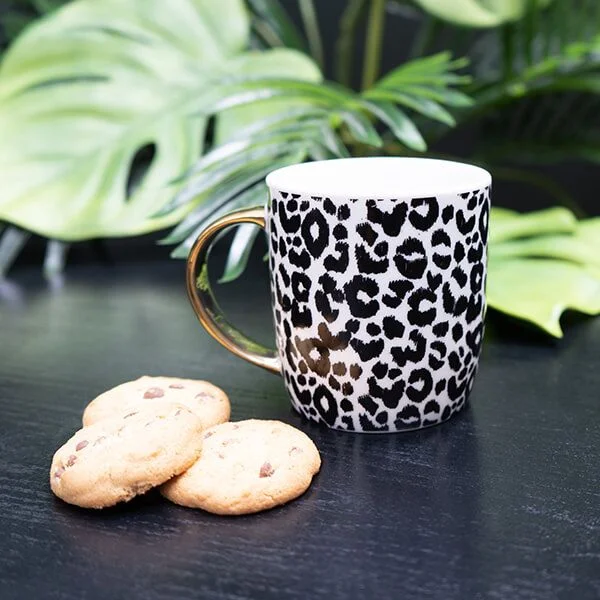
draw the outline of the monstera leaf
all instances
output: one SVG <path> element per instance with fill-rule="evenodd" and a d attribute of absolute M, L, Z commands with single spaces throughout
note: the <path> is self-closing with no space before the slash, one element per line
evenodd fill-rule
<path fill-rule="evenodd" d="M 568 209 L 556 208 L 523 215 L 513 211 L 496 208 L 492 210 L 490 223 L 489 271 L 487 285 L 487 298 L 489 306 L 506 314 L 531 322 L 553 336 L 562 337 L 560 318 L 564 311 L 569 309 L 591 315 L 600 314 L 600 218 L 578 221 Z"/>
<path fill-rule="evenodd" d="M 419 6 L 437 18 L 459 25 L 470 27 L 485 28 L 495 27 L 507 22 L 520 19 L 533 4 L 543 8 L 554 0 L 414 0 Z"/>
<path fill-rule="evenodd" d="M 0 68 L 0 166 L 0 219 L 50 238 L 72 240 L 140 234 L 176 224 L 191 206 L 154 217 L 179 189 L 178 178 L 202 155 L 208 116 L 220 94 L 230 83 L 269 77 L 320 80 L 320 73 L 310 59 L 294 50 L 276 49 L 263 52 L 244 52 L 249 39 L 249 19 L 242 0 L 77 0 L 30 27 L 8 51 Z"/>

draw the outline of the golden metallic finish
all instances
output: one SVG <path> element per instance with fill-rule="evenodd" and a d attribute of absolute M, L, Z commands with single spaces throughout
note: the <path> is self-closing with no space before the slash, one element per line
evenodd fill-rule
<path fill-rule="evenodd" d="M 232 353 L 254 364 L 274 373 L 281 374 L 281 363 L 275 351 L 266 348 L 248 338 L 227 321 L 217 304 L 209 284 L 207 261 L 210 247 L 217 234 L 223 229 L 227 227 L 244 223 L 252 223 L 265 229 L 264 209 L 262 206 L 238 211 L 224 216 L 212 223 L 199 235 L 192 248 L 187 261 L 186 278 L 188 295 L 193 308 L 201 324 L 212 337 Z"/>

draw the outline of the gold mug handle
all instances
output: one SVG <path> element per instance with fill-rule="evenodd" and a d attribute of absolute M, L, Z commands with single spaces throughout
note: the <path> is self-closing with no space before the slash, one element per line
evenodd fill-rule
<path fill-rule="evenodd" d="M 231 226 L 249 222 L 265 229 L 264 207 L 255 207 L 234 212 L 220 218 L 207 227 L 198 237 L 192 247 L 187 261 L 186 280 L 188 295 L 193 308 L 201 324 L 211 336 L 229 351 L 251 363 L 277 374 L 281 374 L 281 363 L 276 352 L 253 341 L 228 322 L 217 303 L 209 283 L 208 270 L 208 257 L 212 243 L 217 235 L 224 229 Z"/>

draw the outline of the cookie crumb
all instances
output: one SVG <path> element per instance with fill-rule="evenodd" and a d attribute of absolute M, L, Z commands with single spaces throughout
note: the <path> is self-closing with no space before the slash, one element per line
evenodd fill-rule
<path fill-rule="evenodd" d="M 162 388 L 158 387 L 150 387 L 144 394 L 144 399 L 150 399 L 159 398 L 164 396 L 164 391 Z"/>
<path fill-rule="evenodd" d="M 260 469 L 259 476 L 261 478 L 271 477 L 273 475 L 274 471 L 273 467 L 272 466 L 269 462 L 264 462 Z"/>
<path fill-rule="evenodd" d="M 86 440 L 81 440 L 76 446 L 75 450 L 78 451 L 82 450 L 83 449 L 88 446 L 89 442 Z"/>
<path fill-rule="evenodd" d="M 77 460 L 77 456 L 75 455 L 70 455 L 68 458 L 66 465 L 69 467 L 72 467 L 75 463 Z"/>

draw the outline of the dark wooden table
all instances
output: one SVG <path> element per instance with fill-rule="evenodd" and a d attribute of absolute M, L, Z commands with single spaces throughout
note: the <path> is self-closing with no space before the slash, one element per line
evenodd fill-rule
<path fill-rule="evenodd" d="M 0 283 L 0 519 L 0 599 L 43 598 L 104 599 L 133 598 L 271 598 L 510 599 L 600 599 L 600 319 L 576 322 L 562 342 L 555 344 L 498 319 L 490 324 L 471 407 L 448 423 L 422 432 L 377 436 L 331 432 L 303 422 L 290 410 L 280 379 L 231 357 L 200 329 L 184 295 L 182 262 L 108 266 L 72 266 L 63 285 L 46 286 L 37 269 L 17 269 L 10 283 Z M 323 469 L 308 493 L 297 502 L 253 517 L 223 518 L 170 505 L 154 493 L 121 507 L 100 512 L 79 510 L 54 499 L 48 487 L 48 471 L 52 453 L 79 425 L 84 404 L 106 388 L 145 373 L 208 378 L 225 389 L 233 401 L 233 420 L 251 417 L 282 419 L 307 431 L 322 451 Z M 220 289 L 221 299 L 232 320 L 267 342 L 272 334 L 264 266 L 258 262 L 242 280 Z"/>

